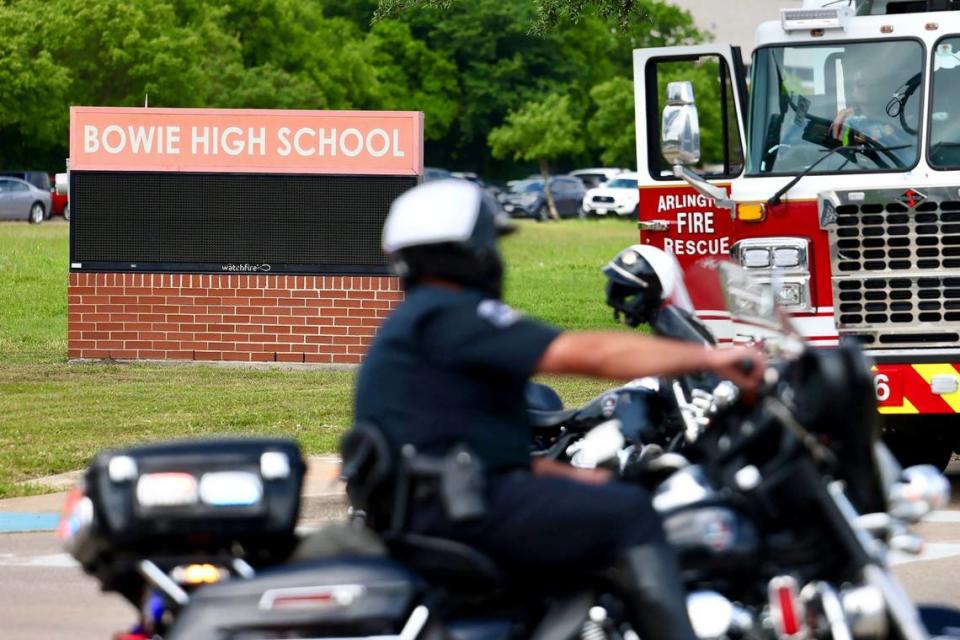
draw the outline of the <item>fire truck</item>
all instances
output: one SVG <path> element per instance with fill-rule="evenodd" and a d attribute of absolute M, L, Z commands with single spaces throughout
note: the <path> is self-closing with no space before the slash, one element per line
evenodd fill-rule
<path fill-rule="evenodd" d="M 809 343 L 826 346 L 846 340 L 857 340 L 875 361 L 875 387 L 889 442 L 905 463 L 927 462 L 943 466 L 960 446 L 960 17 L 960 0 L 805 0 L 781 11 L 780 20 L 763 23 L 756 29 L 755 48 L 748 66 L 737 47 L 715 44 L 634 50 L 640 241 L 671 251 L 685 268 L 705 258 L 731 258 L 774 288 L 773 294 Z M 709 293 L 693 293 L 697 312 L 723 343 L 750 339 Z"/>

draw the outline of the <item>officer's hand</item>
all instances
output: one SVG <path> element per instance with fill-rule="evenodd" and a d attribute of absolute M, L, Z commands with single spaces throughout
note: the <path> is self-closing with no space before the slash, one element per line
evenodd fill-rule
<path fill-rule="evenodd" d="M 731 381 L 745 391 L 754 391 L 759 385 L 762 380 L 766 366 L 766 360 L 761 351 L 753 347 L 738 347 L 726 349 L 717 349 L 708 351 L 709 369 L 721 377 Z"/>
<path fill-rule="evenodd" d="M 612 472 L 608 469 L 603 468 L 587 469 L 577 468 L 553 459 L 537 457 L 532 459 L 531 468 L 534 475 L 563 477 L 588 484 L 598 485 L 608 482 L 612 477 Z"/>
<path fill-rule="evenodd" d="M 855 113 L 854 108 L 848 106 L 847 108 L 840 110 L 831 124 L 830 131 L 832 137 L 838 141 L 842 140 L 842 135 L 844 123 L 847 118 Z"/>

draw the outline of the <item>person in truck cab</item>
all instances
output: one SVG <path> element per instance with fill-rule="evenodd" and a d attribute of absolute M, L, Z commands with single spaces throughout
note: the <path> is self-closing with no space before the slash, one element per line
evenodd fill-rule
<path fill-rule="evenodd" d="M 847 71 L 836 81 L 845 88 L 839 95 L 845 98 L 830 126 L 830 135 L 838 143 L 844 146 L 862 146 L 870 148 L 895 148 L 890 152 L 884 153 L 885 158 L 891 153 L 902 159 L 912 156 L 916 132 L 912 130 L 903 115 L 906 103 L 919 86 L 920 73 L 913 77 L 893 93 L 889 93 L 887 87 L 869 72 L 876 64 L 860 61 L 858 56 L 863 54 L 859 52 L 845 56 L 843 67 Z"/>
<path fill-rule="evenodd" d="M 457 540 L 485 552 L 509 570 L 529 574 L 547 569 L 576 571 L 614 568 L 637 631 L 642 638 L 692 640 L 696 637 L 687 617 L 685 594 L 673 554 L 647 492 L 637 485 L 611 481 L 605 471 L 577 469 L 550 459 L 530 460 L 531 435 L 525 404 L 525 386 L 534 374 L 578 374 L 618 380 L 710 370 L 747 388 L 756 387 L 763 372 L 763 357 L 753 349 L 710 350 L 694 345 L 633 333 L 601 331 L 564 331 L 527 318 L 501 301 L 504 270 L 496 239 L 513 228 L 497 214 L 499 206 L 477 186 L 465 181 L 443 180 L 417 186 L 394 200 L 383 228 L 383 247 L 402 283 L 407 298 L 382 325 L 360 368 L 355 393 L 355 423 L 377 426 L 395 451 L 412 444 L 419 453 L 442 456 L 455 447 L 466 447 L 483 467 L 482 514 L 457 518 L 439 497 L 428 495 L 415 502 L 408 526 L 413 532 Z M 740 368 L 746 358 L 753 364 L 749 375 Z"/>

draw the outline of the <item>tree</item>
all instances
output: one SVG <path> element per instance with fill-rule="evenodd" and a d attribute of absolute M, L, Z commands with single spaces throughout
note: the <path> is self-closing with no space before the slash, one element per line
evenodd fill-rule
<path fill-rule="evenodd" d="M 549 175 L 549 163 L 560 157 L 581 153 L 584 149 L 583 137 L 579 119 L 571 113 L 569 96 L 555 93 L 538 102 L 530 102 L 521 109 L 508 114 L 505 124 L 491 131 L 488 138 L 494 157 L 512 156 L 516 160 L 537 161 L 544 179 L 544 189 L 551 217 L 559 219 L 551 191 L 548 187 Z"/>
<path fill-rule="evenodd" d="M 591 98 L 596 106 L 596 111 L 588 124 L 588 131 L 592 140 L 602 151 L 600 157 L 604 164 L 610 166 L 636 168 L 636 128 L 634 106 L 634 88 L 632 80 L 622 77 L 617 77 L 595 86 L 590 93 Z"/>
<path fill-rule="evenodd" d="M 633 47 L 684 43 L 697 35 L 688 14 L 660 0 L 635 0 L 633 16 L 646 16 L 621 25 L 603 18 L 607 0 L 531 0 L 527 2 L 475 0 L 216 0 L 0 0 L 0 166 L 59 166 L 67 154 L 68 106 L 139 106 L 149 93 L 151 106 L 181 107 L 424 110 L 427 163 L 478 171 L 493 179 L 526 170 L 522 161 L 491 156 L 488 133 L 513 112 L 554 92 L 567 96 L 569 112 L 584 132 L 597 110 L 614 111 L 591 97 L 592 88 L 631 73 Z M 557 163 L 593 163 L 615 137 L 606 136 L 602 146 L 592 142 L 577 153 L 563 156 Z M 395 19 L 370 22 L 376 8 L 400 7 Z"/>
<path fill-rule="evenodd" d="M 58 167 L 67 155 L 68 106 L 140 106 L 148 93 L 151 105 L 176 107 L 379 108 L 378 78 L 374 63 L 374 49 L 361 30 L 345 18 L 325 19 L 319 4 L 288 0 L 234 0 L 224 7 L 214 0 L 98 0 L 8 0 L 0 5 L 0 165 Z"/>
<path fill-rule="evenodd" d="M 637 22 L 649 22 L 661 25 L 662 32 L 666 33 L 674 28 L 678 19 L 683 22 L 682 16 L 686 13 L 661 0 L 536 0 L 536 19 L 530 25 L 531 30 L 539 33 L 553 28 L 565 22 L 577 22 L 587 15 L 598 15 L 605 21 L 612 21 L 622 28 L 626 28 Z M 413 8 L 426 6 L 449 10 L 461 4 L 464 0 L 380 0 L 374 16 L 374 20 L 395 17 Z M 696 37 L 696 32 L 689 26 L 689 37 Z"/>
<path fill-rule="evenodd" d="M 499 0 L 416 0 L 402 1 L 380 0 L 380 20 L 386 22 L 385 14 L 410 25 L 413 35 L 457 65 L 459 86 L 459 112 L 447 137 L 426 146 L 428 161 L 474 169 L 489 177 L 515 174 L 522 170 L 516 161 L 491 156 L 487 142 L 490 130 L 525 104 L 564 87 L 572 111 L 581 119 L 584 132 L 597 106 L 589 94 L 593 87 L 615 77 L 632 76 L 632 50 L 637 47 L 674 45 L 694 40 L 699 36 L 687 12 L 659 0 L 644 0 L 640 3 L 649 19 L 632 21 L 626 26 L 614 25 L 597 14 L 597 8 L 588 2 L 577 15 L 577 23 L 566 17 L 549 29 L 534 30 L 540 15 L 537 1 L 504 3 Z M 591 142 L 581 153 L 561 159 L 562 163 L 593 164 L 604 149 Z"/>
<path fill-rule="evenodd" d="M 449 133 L 460 111 L 459 97 L 460 89 L 457 80 L 457 67 L 441 53 L 432 50 L 421 40 L 415 39 L 408 24 L 394 21 L 382 21 L 374 25 L 367 37 L 367 42 L 372 51 L 371 60 L 375 68 L 377 82 L 376 95 L 379 108 L 394 110 L 415 110 L 424 112 L 425 141 L 437 141 L 444 139 Z"/>

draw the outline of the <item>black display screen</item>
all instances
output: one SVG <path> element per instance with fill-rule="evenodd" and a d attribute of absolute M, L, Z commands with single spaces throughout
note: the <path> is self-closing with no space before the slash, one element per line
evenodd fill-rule
<path fill-rule="evenodd" d="M 417 176 L 351 176 L 317 175 L 164 173 L 74 171 L 70 175 L 70 238 L 72 271 L 103 271 L 241 273 L 388 273 L 387 262 L 381 250 L 381 230 L 392 200 L 419 182 Z"/>

